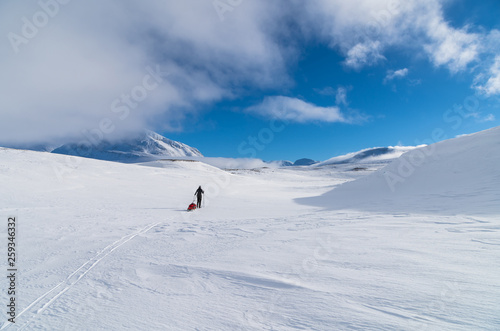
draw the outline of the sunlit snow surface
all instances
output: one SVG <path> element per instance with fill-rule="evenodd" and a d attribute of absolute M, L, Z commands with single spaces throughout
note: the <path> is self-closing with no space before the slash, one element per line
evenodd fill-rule
<path fill-rule="evenodd" d="M 352 164 L 321 167 L 223 171 L 200 162 L 158 161 L 150 164 L 134 165 L 84 159 L 46 153 L 0 149 L 0 213 L 5 225 L 0 227 L 5 248 L 7 216 L 16 216 L 18 220 L 18 315 L 15 325 L 3 324 L 6 330 L 494 330 L 500 330 L 500 215 L 498 198 L 500 189 L 500 132 L 499 128 L 443 143 L 444 148 L 438 148 L 391 190 L 384 173 L 399 174 L 397 160 L 377 172 L 383 164 L 366 164 L 356 172 Z M 185 211 L 199 185 L 205 189 L 207 199 L 204 208 L 191 213 Z M 7 303 L 7 292 L 1 291 L 0 303 Z M 6 320 L 5 309 L 1 309 L 0 318 Z"/>

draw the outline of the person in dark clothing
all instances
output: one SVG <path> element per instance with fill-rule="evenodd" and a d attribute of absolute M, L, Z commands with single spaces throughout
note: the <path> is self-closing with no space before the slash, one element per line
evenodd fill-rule
<path fill-rule="evenodd" d="M 197 197 L 197 208 L 201 208 L 202 196 L 204 193 L 204 192 L 201 187 L 200 185 L 199 187 L 196 191 L 194 195 L 198 196 Z"/>

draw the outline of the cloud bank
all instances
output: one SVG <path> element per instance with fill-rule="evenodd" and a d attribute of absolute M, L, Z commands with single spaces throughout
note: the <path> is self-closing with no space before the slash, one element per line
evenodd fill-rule
<path fill-rule="evenodd" d="M 89 134 L 95 137 L 119 137 L 146 127 L 156 130 L 181 130 L 185 118 L 199 109 L 218 101 L 237 97 L 247 90 L 271 91 L 292 85 L 291 71 L 300 55 L 301 45 L 312 41 L 325 44 L 343 55 L 345 68 L 356 70 L 386 62 L 385 53 L 394 46 L 409 49 L 419 56 L 426 56 L 433 65 L 446 68 L 453 73 L 470 69 L 479 62 L 490 63 L 488 67 L 479 67 L 474 87 L 486 94 L 500 94 L 500 70 L 498 31 L 473 32 L 470 26 L 457 28 L 449 25 L 443 15 L 442 5 L 446 0 L 415 0 L 403 1 L 361 0 L 343 1 L 339 0 L 215 1 L 196 0 L 136 1 L 129 0 L 89 1 L 56 0 L 24 1 L 9 1 L 0 2 L 1 35 L 0 68 L 2 74 L 0 81 L 0 143 L 33 143 L 79 139 Z M 265 99 L 254 111 L 262 116 L 266 113 L 305 122 L 311 121 L 350 122 L 337 107 L 318 107 L 299 99 L 276 97 Z"/>
<path fill-rule="evenodd" d="M 260 1 L 247 3 L 221 23 L 211 1 L 149 1 L 141 2 L 124 0 L 96 1 L 42 0 L 38 2 L 25 2 L 5 1 L 0 4 L 1 36 L 5 36 L 0 57 L 2 76 L 0 80 L 1 99 L 0 142 L 21 142 L 81 138 L 87 131 L 100 132 L 110 138 L 150 127 L 161 130 L 178 128 L 187 115 L 199 106 L 233 96 L 244 86 L 263 89 L 287 83 L 284 56 L 270 34 L 262 32 L 267 11 L 275 12 L 270 5 Z"/>

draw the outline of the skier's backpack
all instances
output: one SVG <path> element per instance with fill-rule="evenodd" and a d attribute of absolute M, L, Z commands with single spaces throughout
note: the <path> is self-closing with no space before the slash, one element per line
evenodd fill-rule
<path fill-rule="evenodd" d="M 192 211 L 196 209 L 197 207 L 195 203 L 192 203 L 188 206 L 187 211 Z"/>

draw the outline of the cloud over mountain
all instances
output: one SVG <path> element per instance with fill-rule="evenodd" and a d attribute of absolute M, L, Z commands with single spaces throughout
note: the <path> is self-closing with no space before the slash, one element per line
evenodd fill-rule
<path fill-rule="evenodd" d="M 498 94 L 498 45 L 491 36 L 498 34 L 498 30 L 480 31 L 469 26 L 453 27 L 445 20 L 442 7 L 444 0 L 379 1 L 363 0 L 266 1 L 262 0 L 222 2 L 195 0 L 184 1 L 142 2 L 127 0 L 94 1 L 42 0 L 38 2 L 3 1 L 0 5 L 1 35 L 5 36 L 0 57 L 2 99 L 0 103 L 0 143 L 80 139 L 88 130 L 99 130 L 109 138 L 124 136 L 147 127 L 157 130 L 182 130 L 186 117 L 218 101 L 236 98 L 246 90 L 269 91 L 294 85 L 291 70 L 296 64 L 305 43 L 318 42 L 338 51 L 344 58 L 345 67 L 358 70 L 383 63 L 388 49 L 395 47 L 410 49 L 418 56 L 426 56 L 434 66 L 445 67 L 453 73 L 466 70 L 482 59 L 490 62 L 491 66 L 478 69 L 475 87 L 487 94 Z M 294 104 L 294 110 L 303 121 L 326 115 L 329 121 L 346 121 L 336 108 L 304 107 L 308 102 L 279 99 Z"/>

